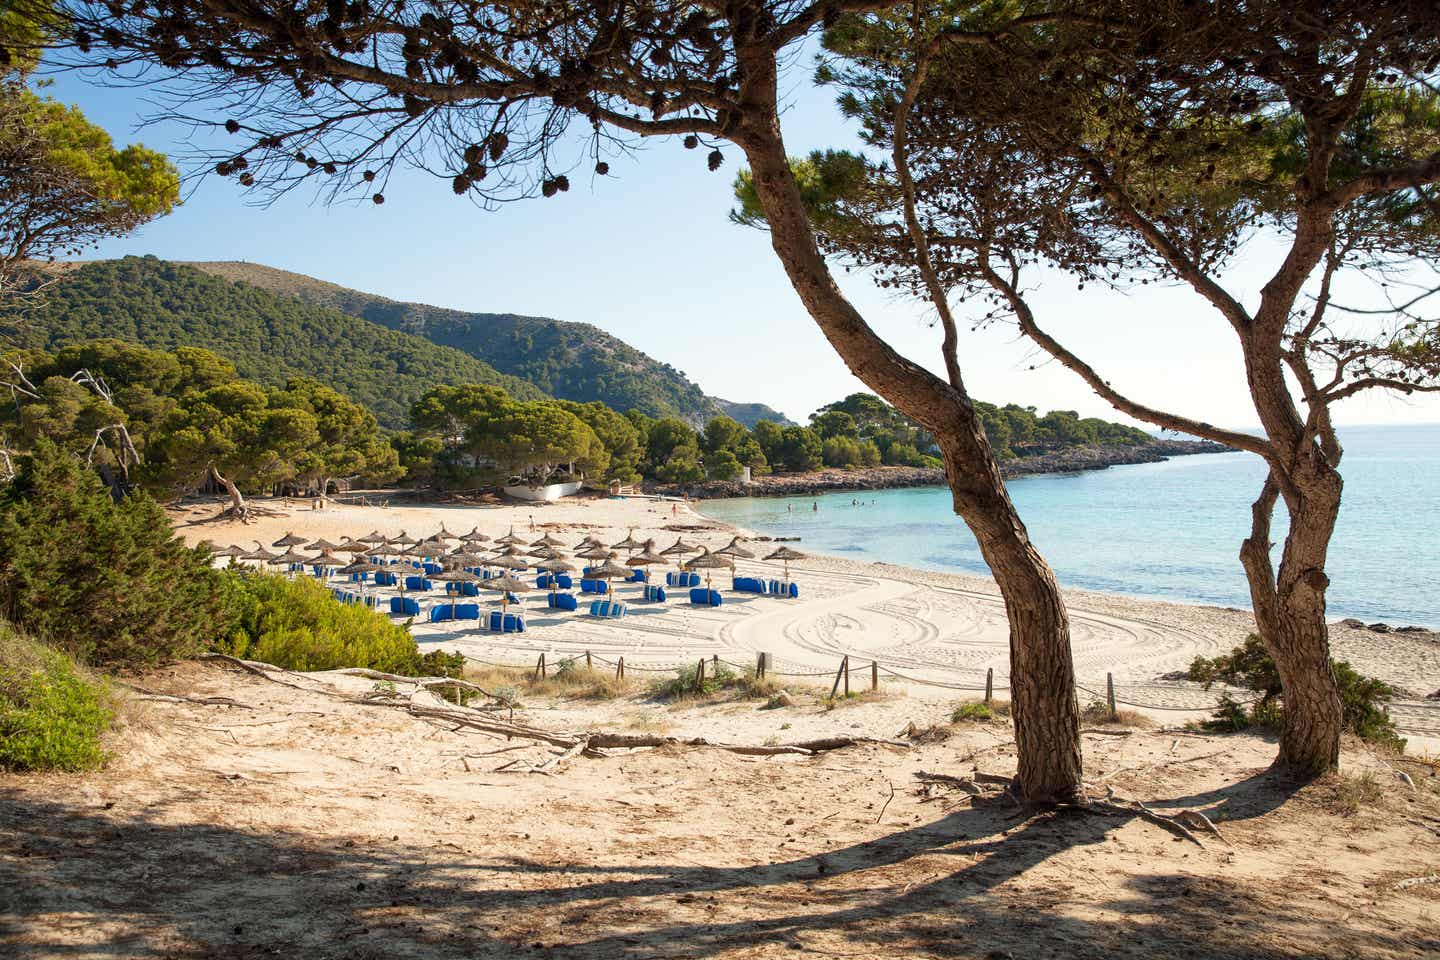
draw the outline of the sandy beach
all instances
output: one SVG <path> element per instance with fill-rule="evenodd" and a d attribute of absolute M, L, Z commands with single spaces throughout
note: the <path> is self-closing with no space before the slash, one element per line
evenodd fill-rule
<path fill-rule="evenodd" d="M 667 671 L 702 657 L 717 657 L 738 667 L 754 664 L 758 653 L 769 653 L 772 670 L 802 683 L 830 682 L 844 656 L 851 657 L 852 684 L 868 686 L 873 662 L 884 686 L 901 685 L 911 697 L 953 701 L 983 692 L 988 671 L 993 671 L 996 692 L 1004 692 L 1008 670 L 1008 629 L 997 589 L 988 578 L 944 574 L 885 564 L 864 564 L 832 556 L 814 556 L 791 567 L 802 596 L 792 602 L 731 593 L 728 571 L 717 571 L 726 599 L 722 608 L 696 608 L 673 597 L 665 606 L 631 602 L 629 618 L 607 621 L 545 610 L 538 590 L 525 598 L 528 632 L 503 636 L 445 624 L 416 623 L 414 632 L 422 647 L 451 649 L 490 663 L 534 664 L 542 652 L 549 661 L 587 651 L 608 666 L 623 657 L 630 671 Z M 456 534 L 476 527 L 493 538 L 512 529 L 529 540 L 551 532 L 571 546 L 589 533 L 613 543 L 630 534 L 666 546 L 677 537 L 715 549 L 748 532 L 704 517 L 699 505 L 639 498 L 578 498 L 551 504 L 510 503 L 478 506 L 404 502 L 372 506 L 329 504 L 317 511 L 308 502 L 258 501 L 284 516 L 264 517 L 248 524 L 207 522 L 218 512 L 213 501 L 187 503 L 171 512 L 186 541 L 268 545 L 286 533 L 333 540 L 370 533 L 426 537 L 443 527 Z M 1103 699 L 1107 674 L 1112 675 L 1120 702 L 1169 723 L 1200 715 L 1214 703 L 1217 693 L 1164 676 L 1185 669 L 1196 655 L 1213 656 L 1241 642 L 1254 626 L 1249 612 L 1072 591 L 1067 594 L 1080 698 Z M 1431 635 L 1375 633 L 1336 625 L 1332 634 L 1335 656 L 1403 691 L 1391 711 L 1406 734 L 1427 747 L 1440 735 L 1440 702 L 1423 698 L 1440 688 L 1440 646 Z M 778 577 L 780 563 L 740 560 L 737 573 Z M 617 595 L 633 602 L 640 588 L 624 584 Z M 769 543 L 751 543 L 758 557 L 770 551 Z M 421 603 L 444 602 L 439 590 Z"/>

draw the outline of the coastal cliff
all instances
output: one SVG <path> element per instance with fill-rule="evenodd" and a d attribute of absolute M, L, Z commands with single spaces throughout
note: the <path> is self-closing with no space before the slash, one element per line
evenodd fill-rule
<path fill-rule="evenodd" d="M 686 495 L 697 500 L 751 496 L 799 496 L 835 492 L 935 486 L 945 486 L 944 470 L 912 467 L 884 466 L 858 470 L 828 469 L 804 474 L 775 474 L 757 477 L 750 484 L 739 481 L 709 481 L 692 485 L 646 484 L 646 491 L 670 495 Z M 1061 451 L 1010 460 L 1001 464 L 1005 478 L 1039 474 L 1077 472 L 1119 465 L 1160 462 L 1175 456 L 1229 452 L 1229 448 L 1213 442 L 1157 439 L 1150 443 L 1137 445 L 1101 445 L 1071 448 Z"/>

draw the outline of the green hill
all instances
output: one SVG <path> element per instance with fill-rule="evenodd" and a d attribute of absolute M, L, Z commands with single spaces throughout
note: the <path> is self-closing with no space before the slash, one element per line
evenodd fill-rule
<path fill-rule="evenodd" d="M 477 382 L 502 386 L 518 399 L 539 399 L 545 392 L 459 350 L 357 318 L 330 306 L 313 304 L 244 283 L 235 283 L 195 268 L 149 257 L 68 265 L 57 272 L 60 278 L 21 313 L 0 314 L 0 342 L 10 346 L 48 349 L 108 336 L 166 351 L 185 345 L 204 347 L 233 361 L 241 377 L 277 386 L 293 375 L 311 376 L 370 408 L 385 427 L 407 427 L 409 405 L 425 390 L 439 383 Z"/>
<path fill-rule="evenodd" d="M 619 411 L 636 408 L 653 417 L 676 415 L 696 425 L 723 411 L 750 427 L 760 417 L 784 421 L 784 416 L 762 404 L 734 404 L 708 396 L 683 373 L 590 324 L 505 313 L 474 313 L 422 304 L 395 301 L 287 271 L 256 264 L 236 262 L 196 262 L 191 267 L 341 312 L 461 350 L 558 398 L 583 402 L 598 400 Z"/>

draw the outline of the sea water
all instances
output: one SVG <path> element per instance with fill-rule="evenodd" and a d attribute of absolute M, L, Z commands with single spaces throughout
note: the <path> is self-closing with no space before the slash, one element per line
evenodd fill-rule
<path fill-rule="evenodd" d="M 1073 474 L 1038 475 L 1011 480 L 1008 487 L 1030 535 L 1066 587 L 1180 601 L 1249 608 L 1250 600 L 1237 552 L 1250 527 L 1250 505 L 1259 492 L 1266 470 L 1259 459 L 1244 452 L 1177 457 L 1162 463 L 1122 466 Z M 1344 499 L 1328 562 L 1330 615 L 1440 628 L 1440 424 L 1352 428 L 1342 431 Z M 706 515 L 775 536 L 800 536 L 802 550 L 953 572 L 988 574 L 973 536 L 953 512 L 949 492 L 942 488 L 827 493 L 818 497 L 750 498 L 704 501 L 698 508 Z M 1287 526 L 1281 503 L 1272 534 L 1277 559 Z"/>

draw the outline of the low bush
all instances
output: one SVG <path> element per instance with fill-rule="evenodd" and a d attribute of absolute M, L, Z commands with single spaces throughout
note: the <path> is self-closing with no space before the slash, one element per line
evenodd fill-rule
<path fill-rule="evenodd" d="M 1109 705 L 1105 700 L 1094 700 L 1081 710 L 1080 716 L 1081 722 L 1125 727 L 1142 728 L 1151 727 L 1155 725 L 1151 719 L 1136 711 L 1119 709 L 1112 715 Z"/>
<path fill-rule="evenodd" d="M 82 771 L 100 766 L 107 759 L 100 740 L 113 718 L 111 695 L 103 681 L 92 676 L 64 652 L 34 640 L 4 623 L 0 623 L 0 769 L 15 771 Z"/>
<path fill-rule="evenodd" d="M 982 701 L 967 701 L 958 705 L 953 711 L 951 717 L 951 723 L 973 722 L 982 723 L 989 722 L 1009 716 L 1009 707 L 1008 703 L 997 701 L 986 702 Z"/>
<path fill-rule="evenodd" d="M 1205 729 L 1217 732 L 1233 732 L 1250 728 L 1279 729 L 1283 724 L 1283 690 L 1277 668 L 1260 638 L 1252 633 L 1244 643 L 1227 654 L 1212 659 L 1196 658 L 1189 667 L 1189 679 L 1203 684 L 1207 690 L 1217 681 L 1253 691 L 1260 695 L 1253 703 L 1244 704 L 1227 695 L 1222 698 L 1213 716 L 1200 725 Z M 1383 681 L 1361 675 L 1346 662 L 1331 660 L 1342 701 L 1344 730 L 1366 741 L 1403 752 L 1405 743 L 1383 706 L 1394 698 L 1395 690 Z"/>
<path fill-rule="evenodd" d="M 710 697 L 724 693 L 736 699 L 763 699 L 770 701 L 778 695 L 783 686 L 777 678 L 759 676 L 752 667 L 738 672 L 722 661 L 706 661 L 703 683 L 697 685 L 698 664 L 680 668 L 674 678 L 655 680 L 650 686 L 651 695 L 658 698 L 675 700 L 700 697 Z"/>
<path fill-rule="evenodd" d="M 405 627 L 391 622 L 386 616 L 359 604 L 340 604 L 325 586 L 307 576 L 290 580 L 282 575 L 227 571 L 233 593 L 232 601 L 238 613 L 238 622 L 225 645 L 227 653 L 293 670 L 312 671 L 357 667 L 410 676 L 427 674 L 417 645 Z M 443 665 L 432 658 L 430 670 Z"/>
<path fill-rule="evenodd" d="M 581 658 L 570 658 L 559 661 L 553 672 L 544 677 L 537 676 L 533 667 L 487 667 L 483 669 L 472 668 L 466 672 L 465 678 L 504 699 L 518 701 L 521 695 L 549 696 L 588 700 L 609 700 L 624 696 L 636 689 L 637 684 L 633 680 L 618 678 L 611 671 L 586 667 Z"/>
<path fill-rule="evenodd" d="M 137 493 L 116 502 L 96 474 L 48 442 L 39 442 L 32 455 L 25 458 L 15 479 L 0 492 L 0 614 L 28 633 L 67 650 L 83 662 L 110 669 L 137 669 L 200 652 L 216 638 L 228 634 L 233 620 L 220 572 L 211 568 L 209 557 L 178 540 L 164 511 L 147 494 Z"/>

